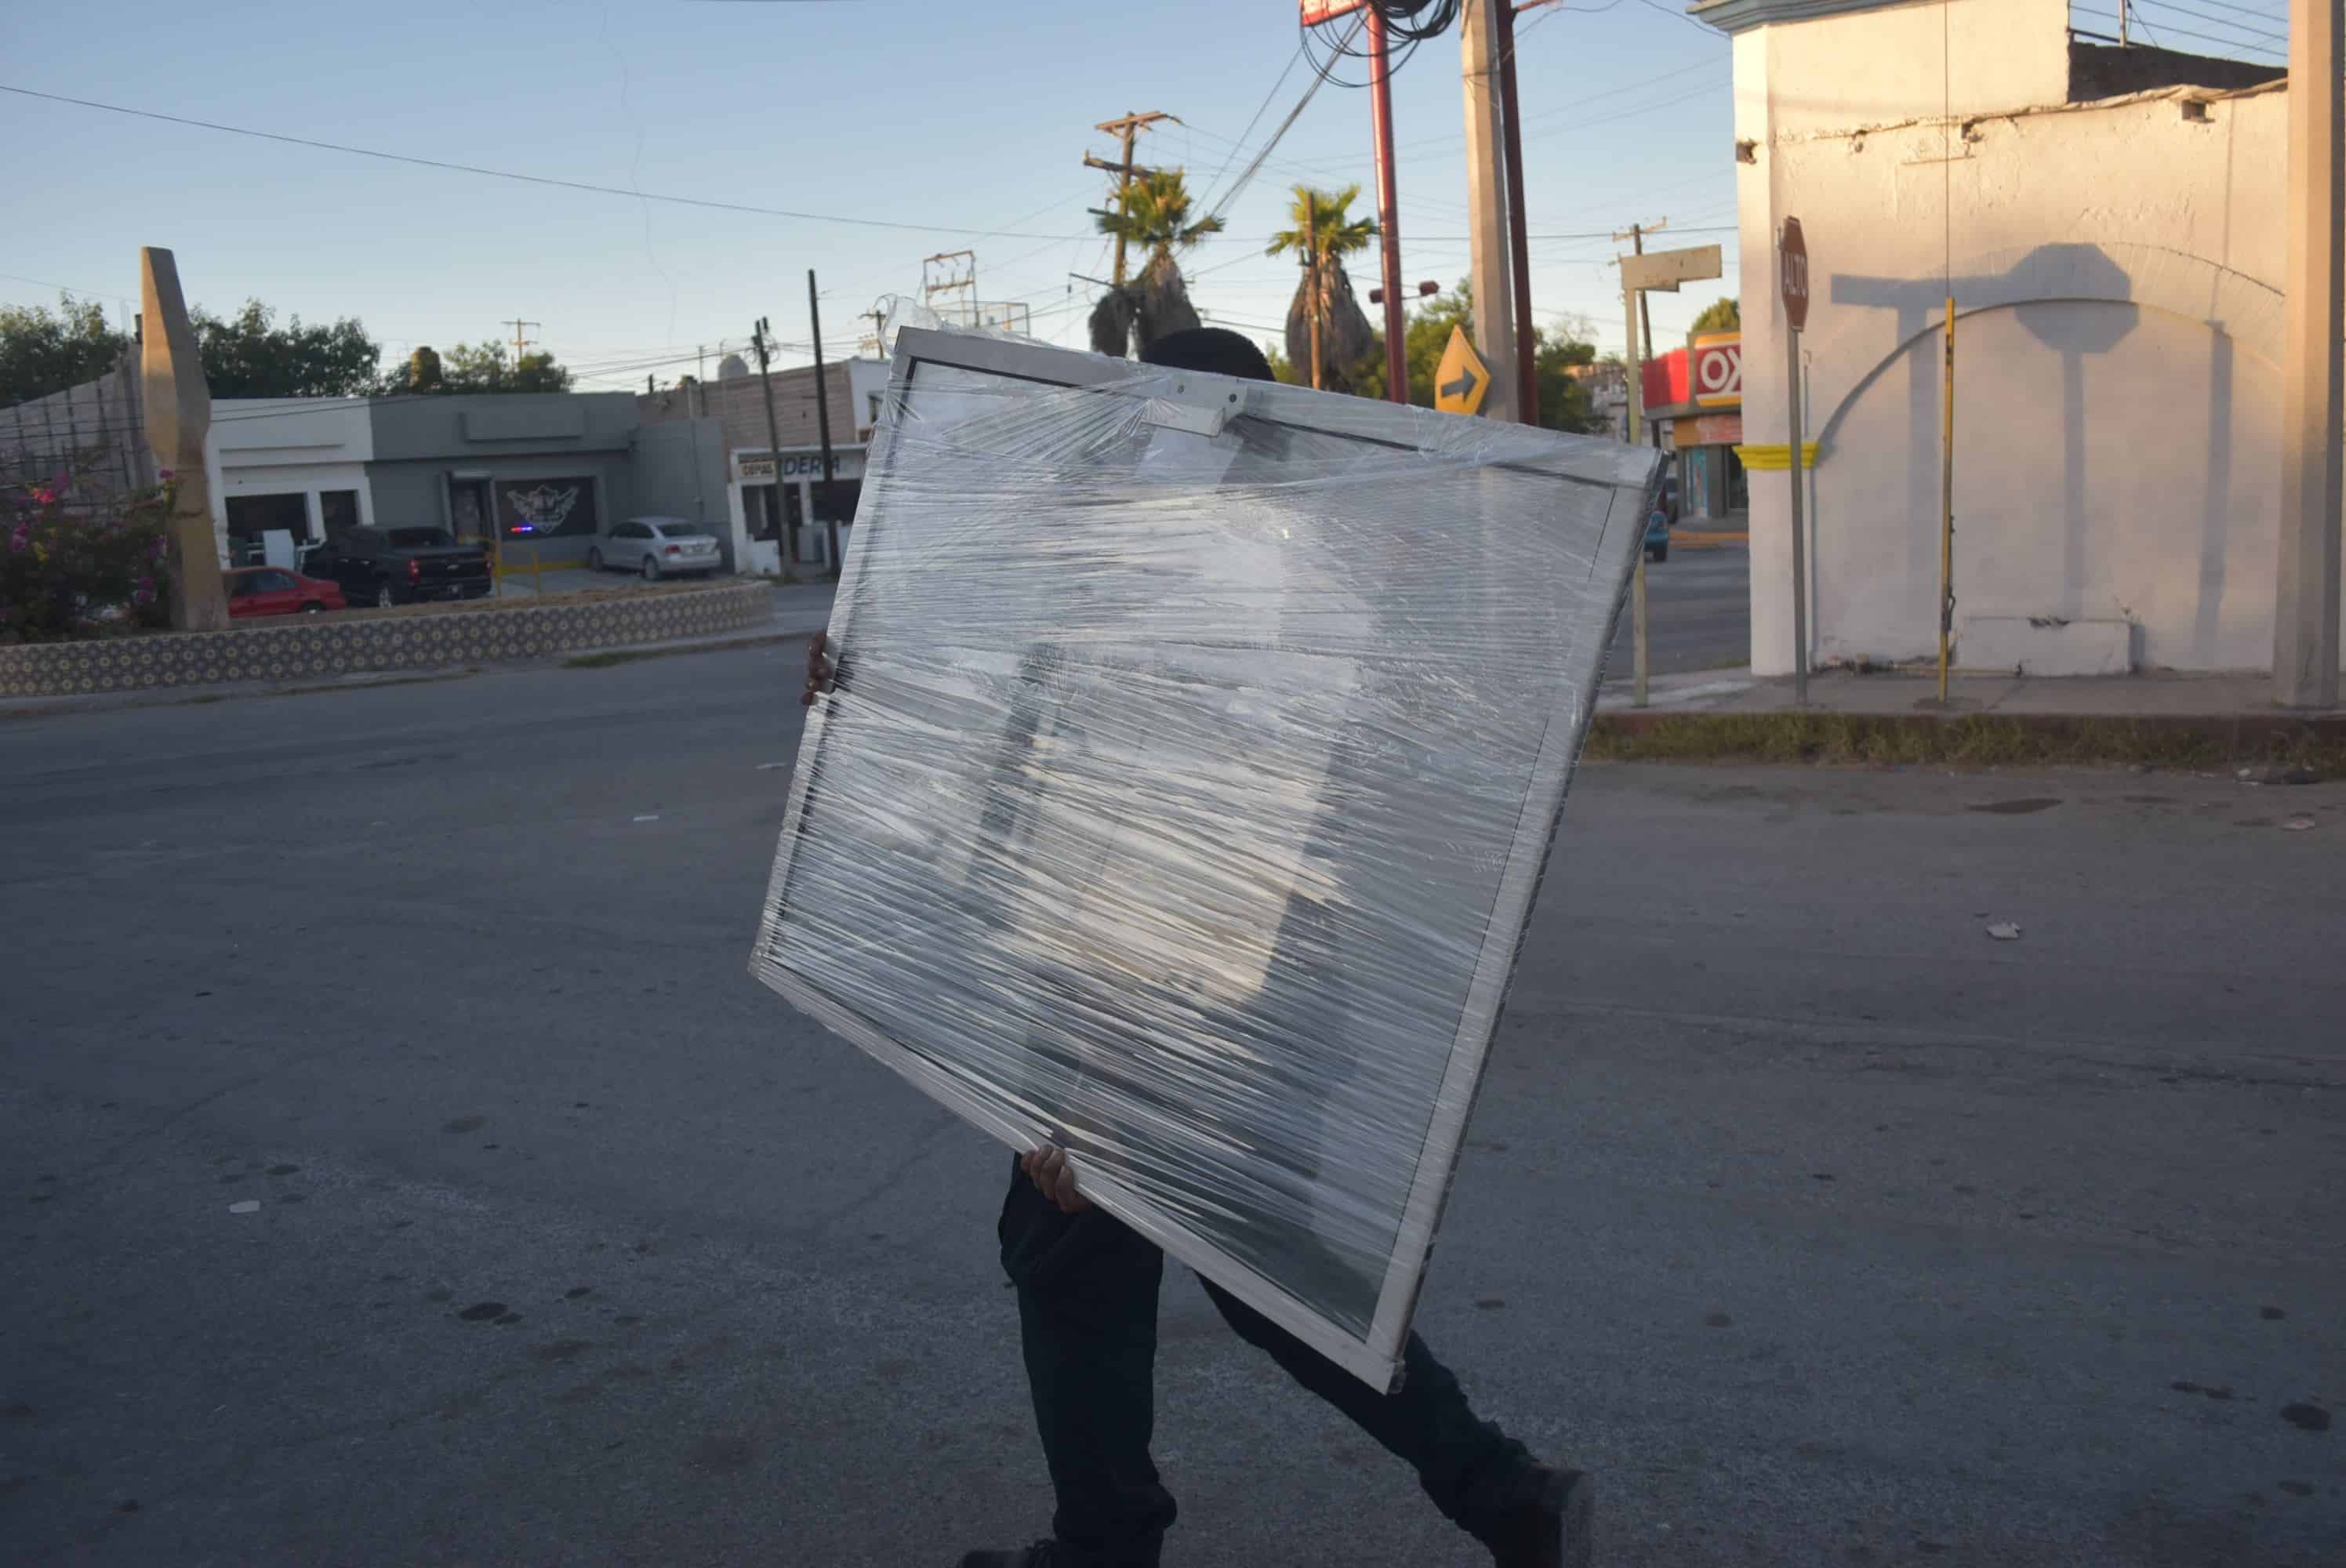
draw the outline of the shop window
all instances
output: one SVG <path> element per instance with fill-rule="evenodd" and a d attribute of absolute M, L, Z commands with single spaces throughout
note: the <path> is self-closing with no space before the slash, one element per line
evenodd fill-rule
<path fill-rule="evenodd" d="M 289 534 L 297 545 L 310 538 L 306 493 L 294 492 L 227 497 L 225 508 L 232 556 L 240 563 L 256 563 L 262 559 L 266 534 L 280 531 Z"/>

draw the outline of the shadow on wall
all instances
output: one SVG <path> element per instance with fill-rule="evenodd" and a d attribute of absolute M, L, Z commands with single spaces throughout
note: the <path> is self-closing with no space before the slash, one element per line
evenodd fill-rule
<path fill-rule="evenodd" d="M 1841 651 L 1909 656 L 1937 635 L 1943 356 L 1937 345 L 1951 288 L 1962 319 L 2004 311 L 2060 363 L 2059 397 L 2026 379 L 2025 354 L 2013 358 L 2007 331 L 1986 320 L 1969 331 L 1958 320 L 1955 525 L 1958 599 L 1967 580 L 1978 590 L 1984 551 L 2006 583 L 1973 613 L 2082 617 L 2113 613 L 2112 603 L 2088 601 L 2092 575 L 2149 575 L 2107 555 L 2178 546 L 2166 523 L 2197 502 L 2196 604 L 2166 629 L 2168 660 L 2207 668 L 2217 662 L 2233 505 L 2235 324 L 2260 329 L 2270 290 L 2198 259 L 2141 248 L 2157 274 L 2147 302 L 2138 275 L 2096 244 L 2053 244 L 2023 252 L 2004 268 L 1932 279 L 1834 276 L 1828 297 L 1839 308 L 1894 312 L 1896 345 L 1851 384 L 1818 429 L 1829 450 L 1841 451 L 1843 429 L 1903 361 L 1902 454 L 1882 452 L 1884 430 L 1870 444 L 1879 459 L 1905 458 L 1902 474 L 1872 487 L 1830 486 L 1810 506 L 1817 639 L 1842 642 Z M 2132 512 L 2116 499 L 2141 483 L 2138 472 L 2089 472 L 2089 454 L 2098 442 L 2108 469 L 2114 421 L 2132 417 L 2120 409 L 2088 406 L 2087 361 L 2122 349 L 2164 366 L 2171 328 L 2132 349 L 2147 302 L 2205 329 L 2212 343 L 2203 362 L 2175 365 L 2164 386 L 2196 416 L 2204 408 L 2188 385 L 2193 372 L 2205 376 L 2204 459 L 2198 496 L 2151 494 Z M 2035 409 L 2062 424 L 2059 509 L 2025 484 Z M 2046 514 L 2057 515 L 2062 541 L 2056 576 L 2048 559 L 2012 582 Z M 1864 612 L 1831 625 L 1830 611 L 1862 606 Z M 2165 446 L 2145 456 L 2171 466 L 2175 455 Z M 1897 535 L 1868 542 L 1861 531 L 1887 528 Z M 1884 647 L 1876 630 L 1886 624 L 1902 628 Z M 1869 443 L 1861 437 L 1844 462 L 1862 457 Z M 2092 535 L 2106 558 L 2088 560 Z M 2155 432 L 2145 424 L 2131 433 L 2147 443 Z M 1876 646 L 1851 649 L 1852 635 Z"/>

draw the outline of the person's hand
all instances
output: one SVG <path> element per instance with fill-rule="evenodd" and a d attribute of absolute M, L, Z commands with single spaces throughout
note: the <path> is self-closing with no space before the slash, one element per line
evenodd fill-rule
<path fill-rule="evenodd" d="M 1077 1192 L 1076 1173 L 1066 1151 L 1047 1145 L 1021 1156 L 1021 1167 L 1036 1187 L 1066 1214 L 1075 1215 L 1091 1207 L 1091 1202 Z"/>
<path fill-rule="evenodd" d="M 801 706 L 812 706 L 818 694 L 832 690 L 836 669 L 826 655 L 828 632 L 817 631 L 811 638 L 808 650 L 806 679 Z"/>

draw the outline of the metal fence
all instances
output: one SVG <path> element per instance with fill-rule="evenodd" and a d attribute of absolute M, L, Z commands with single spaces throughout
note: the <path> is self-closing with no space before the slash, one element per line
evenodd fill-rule
<path fill-rule="evenodd" d="M 120 493 L 150 487 L 158 478 L 145 431 L 138 361 L 128 355 L 114 370 L 95 381 L 0 410 L 0 485 L 50 485 L 61 480 L 75 491 Z"/>

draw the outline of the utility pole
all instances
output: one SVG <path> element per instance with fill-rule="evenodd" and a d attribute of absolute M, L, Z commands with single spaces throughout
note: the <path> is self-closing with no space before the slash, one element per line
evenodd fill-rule
<path fill-rule="evenodd" d="M 1314 390 L 1322 390 L 1322 361 L 1321 328 L 1322 279 L 1316 241 L 1316 197 L 1308 189 L 1305 194 L 1307 238 L 1306 263 L 1310 280 L 1310 293 L 1307 306 L 1311 355 L 1311 384 Z"/>
<path fill-rule="evenodd" d="M 826 560 L 832 575 L 837 578 L 842 570 L 838 525 L 831 492 L 834 470 L 834 460 L 828 413 L 828 392 L 822 346 L 815 270 L 811 268 L 807 271 L 815 374 L 816 403 L 822 466 L 822 484 L 820 492 L 826 529 Z"/>
<path fill-rule="evenodd" d="M 1096 126 L 1096 130 L 1121 137 L 1121 158 L 1119 162 L 1112 165 L 1086 152 L 1083 160 L 1085 166 L 1117 174 L 1119 180 L 1116 197 L 1117 214 L 1124 214 L 1129 186 L 1136 175 L 1155 172 L 1134 166 L 1133 156 L 1137 134 L 1142 127 L 1176 117 L 1160 110 L 1143 114 L 1130 114 Z M 1127 242 L 1120 235 L 1116 239 L 1112 276 L 1114 286 L 1122 288 L 1127 281 Z"/>
<path fill-rule="evenodd" d="M 1366 7 L 1366 26 L 1370 42 L 1371 95 L 1375 184 L 1381 234 L 1381 268 L 1388 400 L 1405 404 L 1409 400 L 1400 256 L 1387 26 L 1382 13 L 1373 4 Z M 1315 292 L 1315 331 L 1318 296 Z M 1319 354 L 1315 345 L 1315 372 Z"/>
<path fill-rule="evenodd" d="M 542 328 L 543 322 L 525 321 L 517 318 L 505 321 L 500 323 L 512 326 L 515 331 L 513 343 L 515 352 L 515 365 L 517 370 L 525 351 L 534 341 L 526 338 L 525 330 L 530 328 Z"/>
<path fill-rule="evenodd" d="M 1642 363 L 1653 357 L 1654 348 L 1651 332 L 1649 302 L 1641 290 L 1637 295 L 1638 312 L 1637 322 L 1628 329 L 1633 338 L 1628 349 L 1628 392 L 1634 405 L 1642 405 Z M 1643 236 L 1666 229 L 1668 220 L 1665 218 L 1651 225 L 1633 224 L 1629 231 L 1611 235 L 1617 244 L 1627 239 L 1633 244 L 1633 254 L 1643 256 Z M 1659 426 L 1652 426 L 1652 444 L 1658 449 L 1661 444 Z M 1628 425 L 1629 440 L 1634 443 L 1637 439 L 1635 420 Z"/>
<path fill-rule="evenodd" d="M 772 482 L 770 492 L 770 512 L 785 560 L 795 565 L 800 560 L 795 530 L 789 525 L 782 499 L 780 447 L 770 376 L 770 323 L 763 316 L 755 324 L 753 342 L 758 360 L 769 436 Z"/>
<path fill-rule="evenodd" d="M 1653 354 L 1649 303 L 1642 291 L 1638 295 L 1639 321 L 1642 331 L 1642 350 L 1632 344 L 1633 358 L 1650 359 Z M 1668 221 L 1666 218 L 1650 226 L 1636 224 L 1626 234 L 1617 233 L 1611 236 L 1616 244 L 1626 239 L 1633 244 L 1633 254 L 1643 255 L 1643 238 L 1646 233 L 1659 232 L 1667 229 Z"/>
<path fill-rule="evenodd" d="M 1537 425 L 1539 420 L 1535 342 L 1530 295 L 1526 200 L 1525 194 L 1515 52 L 1515 0 L 1498 0 L 1495 8 L 1500 25 L 1502 91 L 1514 311 L 1516 331 L 1522 423 Z"/>
<path fill-rule="evenodd" d="M 2282 463 L 2273 669 L 2274 700 L 2285 708 L 2331 708 L 2340 701 L 2341 422 L 2346 416 L 2346 372 L 2341 358 L 2341 315 L 2346 311 L 2346 183 L 2341 183 L 2341 137 L 2346 127 L 2346 58 L 2341 58 L 2341 0 L 2291 0 L 2289 34 L 2288 153 L 2280 441 Z"/>
<path fill-rule="evenodd" d="M 1513 0 L 1464 0 L 1461 25 L 1472 255 L 1470 282 L 1473 297 L 1474 344 L 1492 373 L 1483 412 L 1496 421 L 1524 418 L 1519 344 L 1510 270 L 1504 158 L 1505 128 L 1501 9 Z"/>

